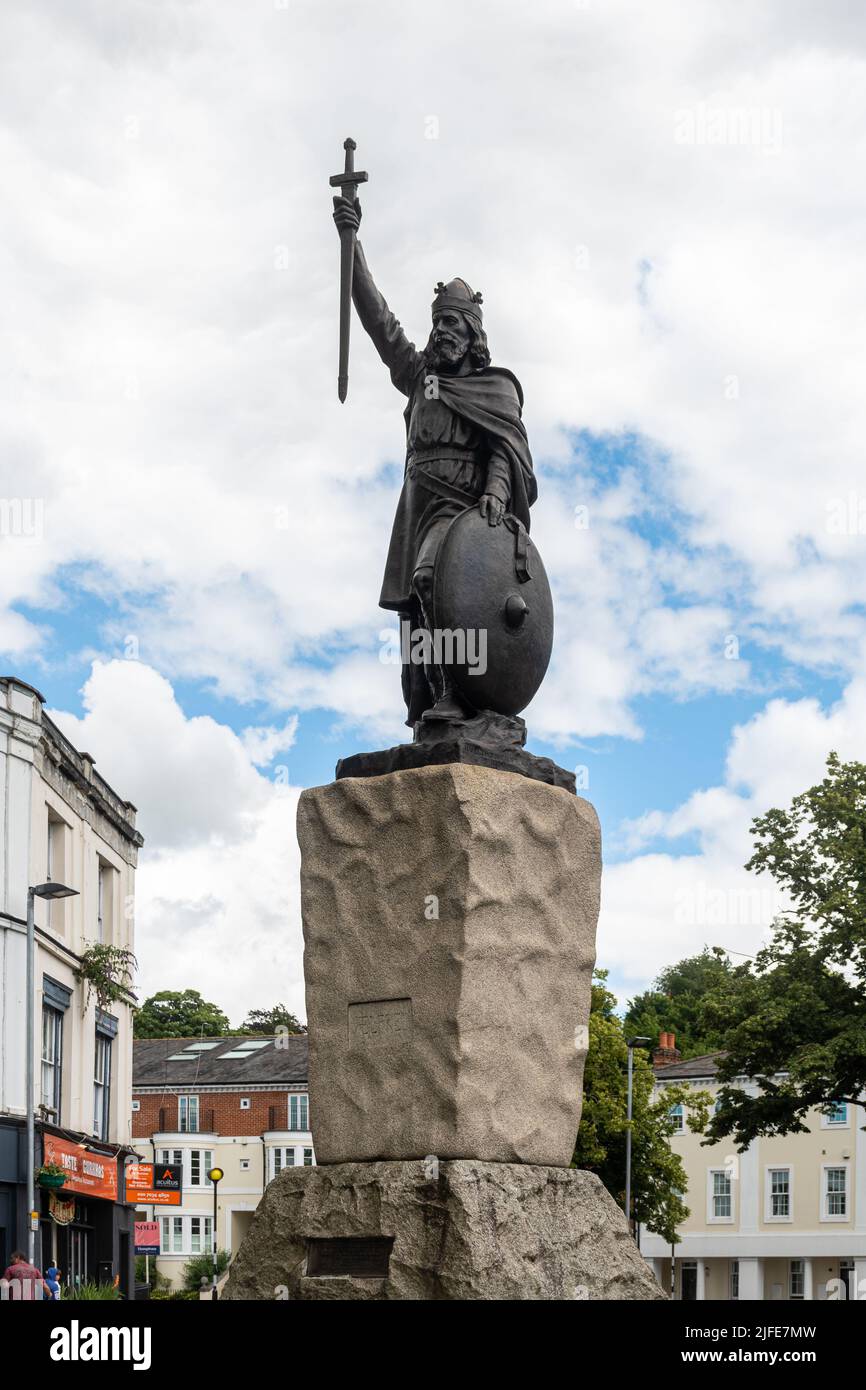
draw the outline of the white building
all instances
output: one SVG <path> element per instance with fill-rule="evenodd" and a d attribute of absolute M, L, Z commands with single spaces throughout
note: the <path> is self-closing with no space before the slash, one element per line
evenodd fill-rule
<path fill-rule="evenodd" d="M 0 1271 L 16 1247 L 27 1248 L 26 1171 L 26 920 L 28 887 L 54 879 L 77 891 L 77 896 L 50 903 L 36 899 L 34 1024 L 36 1060 L 32 1105 L 37 1118 L 34 1169 L 49 1157 L 67 1169 L 67 1183 L 56 1195 L 36 1187 L 42 1219 L 36 1257 L 42 1265 L 58 1262 L 67 1281 L 120 1276 L 122 1288 L 129 1288 L 132 1268 L 132 1209 L 124 1203 L 123 1160 L 129 1152 L 133 997 L 127 993 L 104 1011 L 75 975 L 87 947 L 99 942 L 133 950 L 134 873 L 142 838 L 135 826 L 135 806 L 119 797 L 94 767 L 92 757 L 75 749 L 45 714 L 40 693 L 15 677 L 0 678 Z"/>
<path fill-rule="evenodd" d="M 861 1105 L 838 1105 L 830 1116 L 812 1112 L 807 1119 L 810 1132 L 756 1139 L 742 1155 L 737 1153 L 732 1139 L 702 1147 L 702 1134 L 693 1134 L 680 1114 L 681 1129 L 670 1140 L 686 1169 L 689 1184 L 683 1198 L 691 1213 L 678 1233 L 681 1238 L 675 1249 L 675 1297 L 687 1300 L 814 1300 L 866 1297 L 866 1109 Z M 656 1066 L 656 1084 L 662 1091 L 668 1082 L 683 1083 L 714 1094 L 719 1090 L 715 1068 L 720 1054 Z M 640 1246 L 664 1289 L 670 1289 L 671 1250 L 660 1237 L 643 1232 Z M 746 1077 L 732 1083 L 758 1094 L 758 1086 Z"/>

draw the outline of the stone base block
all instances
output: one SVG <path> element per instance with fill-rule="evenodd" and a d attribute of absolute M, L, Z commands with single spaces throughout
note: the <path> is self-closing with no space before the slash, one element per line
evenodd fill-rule
<path fill-rule="evenodd" d="M 268 1187 L 232 1266 L 223 1297 L 232 1300 L 665 1300 L 665 1295 L 630 1237 L 623 1214 L 595 1175 L 575 1169 L 471 1160 L 444 1162 L 431 1157 L 423 1161 L 354 1163 L 286 1169 Z"/>
<path fill-rule="evenodd" d="M 566 791 L 511 773 L 451 763 L 338 782 L 303 791 L 298 808 L 312 1124 L 318 1161 L 324 1163 L 422 1158 L 431 1151 L 442 1158 L 568 1166 L 578 1127 L 589 1015 L 601 868 L 600 829 L 592 805 Z"/>

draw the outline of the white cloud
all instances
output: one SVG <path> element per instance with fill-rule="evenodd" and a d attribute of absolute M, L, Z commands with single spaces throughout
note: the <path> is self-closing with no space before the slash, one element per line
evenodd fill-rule
<path fill-rule="evenodd" d="M 298 720 L 297 716 L 292 716 L 282 728 L 272 727 L 263 728 L 251 727 L 242 731 L 241 740 L 251 762 L 258 767 L 267 766 L 278 752 L 287 752 L 293 745 L 297 734 Z"/>
<path fill-rule="evenodd" d="M 862 731 L 866 717 L 866 680 L 858 678 L 848 686 L 839 702 L 825 711 L 815 699 L 771 700 L 759 714 L 733 730 L 727 756 L 724 784 L 697 791 L 671 812 L 652 811 L 633 824 L 626 842 L 630 857 L 604 868 L 598 959 L 615 973 L 624 997 L 646 987 L 661 967 L 710 944 L 749 955 L 759 947 L 776 912 L 786 905 L 769 876 L 746 873 L 744 866 L 753 849 L 749 823 L 772 806 L 788 806 L 794 796 L 823 779 L 827 754 L 834 749 L 844 759 L 862 759 Z M 696 838 L 697 852 L 642 851 L 642 846 L 676 841 L 685 835 Z"/>
<path fill-rule="evenodd" d="M 198 988 L 239 1022 L 247 1009 L 283 1000 L 303 1018 L 304 1008 L 298 878 L 299 860 L 294 826 L 298 789 L 263 777 L 253 764 L 287 747 L 295 733 L 293 721 L 284 730 L 248 728 L 241 737 L 209 717 L 185 717 L 166 678 L 139 662 L 115 661 L 95 664 L 83 692 L 85 717 L 52 710 L 51 715 L 75 745 L 90 752 L 119 794 L 137 804 L 137 824 L 145 838 L 137 875 L 136 951 L 141 967 L 140 991 L 142 998 L 160 989 Z"/>
<path fill-rule="evenodd" d="M 594 547 L 591 575 L 579 548 L 562 546 L 575 503 L 547 482 L 535 527 L 560 599 L 558 660 L 538 707 L 539 731 L 558 737 L 637 733 L 632 697 L 654 691 L 728 690 L 751 673 L 716 658 L 719 628 L 730 628 L 808 665 L 855 669 L 865 625 L 848 600 L 866 582 L 866 536 L 828 533 L 827 503 L 859 488 L 866 409 L 858 375 L 866 304 L 859 231 L 865 194 L 848 176 L 864 143 L 864 43 L 839 8 L 768 3 L 750 22 L 750 63 L 744 64 L 739 29 L 713 5 L 542 2 L 525 13 L 488 3 L 440 6 L 433 30 L 410 7 L 334 5 L 238 8 L 226 3 L 113 6 L 96 0 L 71 12 L 7 5 L 0 139 L 11 216 L 2 264 L 10 379 L 0 423 L 8 444 L 0 491 L 46 498 L 46 541 L 25 558 L 0 544 L 4 601 L 51 601 L 58 566 L 86 563 L 108 597 L 122 596 L 145 660 L 244 700 L 306 686 L 341 714 L 343 660 L 376 655 L 378 588 L 396 489 L 377 470 L 402 456 L 401 403 L 356 324 L 348 405 L 334 396 L 337 254 L 326 185 L 350 125 L 369 173 L 363 236 L 381 284 L 415 336 L 425 335 L 432 283 L 458 269 L 482 285 L 494 353 L 522 376 L 535 456 L 562 467 L 566 429 L 640 433 L 658 452 L 652 502 L 681 513 L 692 550 L 685 567 L 669 547 L 631 545 L 622 514 Z M 725 145 L 678 142 L 682 111 L 721 111 Z M 39 638 L 15 619 L 0 640 L 18 654 Z M 757 144 L 748 121 L 737 141 L 735 112 L 757 113 Z M 430 61 L 447 32 L 449 64 Z M 781 140 L 760 138 L 780 113 Z M 22 75 L 39 68 L 39 101 Z M 333 680 L 315 671 L 336 661 Z"/>

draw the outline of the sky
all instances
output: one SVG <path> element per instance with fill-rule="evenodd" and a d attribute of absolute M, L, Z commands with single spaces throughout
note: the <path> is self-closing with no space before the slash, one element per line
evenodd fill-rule
<path fill-rule="evenodd" d="M 412 339 L 426 341 L 433 285 L 459 274 L 481 291 L 493 360 L 519 376 L 540 491 L 531 526 L 553 585 L 557 632 L 549 676 L 526 713 L 530 749 L 574 770 L 602 820 L 605 862 L 597 958 L 623 1004 L 669 964 L 708 945 L 753 954 L 778 908 L 771 881 L 745 873 L 752 818 L 819 780 L 828 751 L 862 758 L 866 723 L 866 480 L 864 476 L 866 21 L 845 0 L 758 0 L 746 7 L 695 0 L 535 0 L 535 4 L 398 0 L 124 0 L 6 0 L 0 20 L 0 143 L 4 212 L 0 254 L 0 663 L 44 693 L 50 714 L 137 812 L 145 842 L 137 877 L 136 938 L 140 993 L 195 987 L 239 1022 L 248 1009 L 283 1002 L 304 1017 L 295 808 L 302 788 L 331 780 L 338 757 L 407 740 L 398 671 L 387 659 L 393 618 L 376 607 L 404 455 L 403 401 L 355 319 L 347 403 L 336 399 L 339 250 L 328 184 L 351 134 L 364 170 L 362 241 L 374 276 Z"/>

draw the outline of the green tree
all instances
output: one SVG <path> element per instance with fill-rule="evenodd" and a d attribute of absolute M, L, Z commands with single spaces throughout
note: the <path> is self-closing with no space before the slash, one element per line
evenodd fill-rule
<path fill-rule="evenodd" d="M 669 1083 L 654 1100 L 654 1075 L 646 1052 L 635 1048 L 633 1083 L 632 1155 L 633 1218 L 671 1243 L 677 1242 L 676 1229 L 690 1213 L 679 1195 L 686 1190 L 687 1180 L 680 1156 L 673 1152 L 667 1140 L 674 1131 L 673 1106 L 682 1105 L 689 1128 L 698 1131 L 706 1125 L 711 1096 L 683 1084 Z M 573 1161 L 574 1165 L 595 1172 L 619 1206 L 624 1203 L 627 1117 L 627 1049 L 624 1022 L 615 1015 L 616 998 L 606 987 L 607 971 L 595 971 L 589 1027 L 589 1048 L 584 1079 L 584 1101 Z"/>
<path fill-rule="evenodd" d="M 676 1035 L 677 1045 L 684 1059 L 703 1055 L 718 1050 L 721 1045 L 721 1029 L 707 1025 L 703 1018 L 703 1002 L 709 992 L 719 987 L 730 974 L 732 967 L 723 950 L 705 948 L 700 954 L 682 959 L 661 972 L 650 989 L 638 995 L 630 1001 L 625 1017 L 625 1026 L 630 1035 L 646 1035 L 656 1041 L 661 1031 L 670 1031 Z"/>
<path fill-rule="evenodd" d="M 306 1034 L 308 1025 L 300 1023 L 295 1014 L 289 1011 L 285 1005 L 279 1003 L 269 1009 L 251 1009 L 238 1031 L 243 1034 L 273 1035 L 280 1029 L 285 1029 L 291 1034 Z"/>
<path fill-rule="evenodd" d="M 138 1038 L 217 1036 L 227 1035 L 230 1030 L 229 1019 L 216 1004 L 203 999 L 199 991 L 188 989 L 180 992 L 161 991 L 148 998 L 136 1012 L 134 1022 L 134 1036 Z"/>
<path fill-rule="evenodd" d="M 829 754 L 825 779 L 796 797 L 787 811 L 774 808 L 752 822 L 756 848 L 746 867 L 758 873 L 769 872 L 794 906 L 775 918 L 770 942 L 759 951 L 754 961 L 735 968 L 706 998 L 703 1016 L 705 1027 L 721 1031 L 720 1104 L 708 1130 L 707 1143 L 732 1135 L 741 1151 L 757 1136 L 805 1131 L 807 1111 L 840 1102 L 856 1105 L 866 1084 L 866 765 L 856 762 L 842 763 L 835 752 Z M 732 1083 L 744 1074 L 758 1081 L 759 1093 L 752 1097 Z"/>

